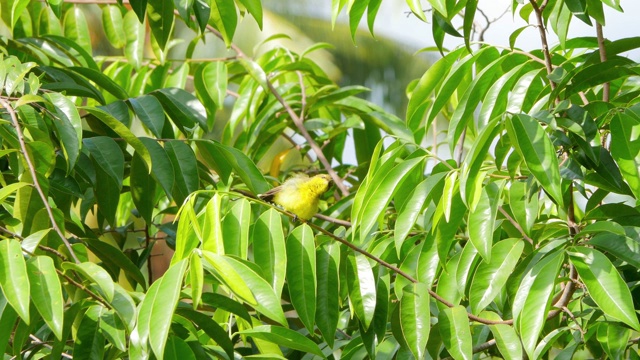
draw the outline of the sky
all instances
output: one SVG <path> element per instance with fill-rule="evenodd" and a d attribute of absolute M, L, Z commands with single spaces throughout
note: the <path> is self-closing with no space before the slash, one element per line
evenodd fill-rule
<path fill-rule="evenodd" d="M 408 9 L 405 0 L 387 0 L 382 2 L 376 21 L 376 32 L 401 41 L 413 47 L 422 48 L 434 45 L 430 29 L 432 25 L 423 22 L 414 16 L 407 16 L 406 12 Z M 620 4 L 625 13 L 619 12 L 604 5 L 606 24 L 603 31 L 605 38 L 612 40 L 628 37 L 640 36 L 640 0 L 621 0 Z M 495 45 L 509 46 L 509 35 L 516 29 L 527 24 L 516 14 L 514 18 L 509 12 L 490 27 L 485 35 L 485 41 Z M 521 33 L 516 42 L 516 46 L 525 50 L 540 48 L 540 41 L 538 31 L 535 27 L 529 27 Z M 510 6 L 512 0 L 488 0 L 479 2 L 479 7 L 492 19 L 500 15 Z M 595 28 L 587 25 L 577 19 L 573 18 L 569 30 L 569 37 L 595 36 Z M 444 45 L 452 47 L 460 43 L 460 39 L 447 36 Z M 550 46 L 556 45 L 558 41 L 554 33 L 549 38 Z M 636 51 L 631 55 L 636 59 L 640 58 L 640 52 Z M 426 1 L 422 0 L 424 7 L 429 8 Z M 360 25 L 364 25 L 364 20 Z"/>

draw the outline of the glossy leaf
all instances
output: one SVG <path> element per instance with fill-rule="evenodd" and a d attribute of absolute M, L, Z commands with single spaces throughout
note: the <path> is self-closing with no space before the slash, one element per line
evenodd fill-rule
<path fill-rule="evenodd" d="M 280 213 L 274 209 L 270 209 L 264 213 L 259 217 L 254 225 L 251 236 L 253 244 L 253 254 L 255 262 L 261 269 L 264 277 L 274 290 L 277 295 L 280 296 L 284 283 L 288 265 L 284 234 L 282 227 L 282 222 Z"/>
<path fill-rule="evenodd" d="M 430 330 L 430 317 L 429 306 L 430 298 L 427 285 L 420 283 L 414 283 L 404 287 L 402 298 L 399 305 L 400 322 L 403 338 L 415 358 L 420 359 L 424 357 Z"/>
<path fill-rule="evenodd" d="M 492 255 L 490 262 L 481 261 L 473 277 L 469 294 L 469 302 L 471 306 L 471 312 L 476 315 L 483 309 L 488 306 L 503 288 L 518 262 L 524 248 L 524 244 L 522 240 L 518 239 L 509 239 L 500 241 L 494 245 L 491 251 Z"/>
<path fill-rule="evenodd" d="M 318 248 L 316 257 L 317 261 L 317 269 L 316 324 L 324 339 L 332 348 L 339 318 L 339 283 L 338 270 L 340 266 L 340 247 L 335 243 L 328 243 Z"/>
<path fill-rule="evenodd" d="M 123 18 L 119 7 L 114 5 L 108 5 L 102 8 L 102 20 L 106 36 L 112 46 L 119 49 L 125 45 L 126 39 L 123 23 Z"/>
<path fill-rule="evenodd" d="M 292 304 L 305 327 L 311 332 L 313 332 L 316 309 L 316 290 L 317 286 L 316 279 L 316 256 L 313 232 L 308 225 L 303 224 L 292 231 L 287 238 L 286 245 L 287 260 L 286 275 L 287 281 Z"/>
<path fill-rule="evenodd" d="M 612 119 L 610 124 L 611 134 L 611 154 L 620 168 L 621 173 L 637 199 L 640 198 L 640 143 L 637 138 L 636 134 L 640 131 L 640 117 L 629 116 L 624 114 L 617 114 Z"/>
<path fill-rule="evenodd" d="M 30 259 L 27 263 L 27 267 L 32 300 L 36 308 L 58 340 L 62 340 L 64 312 L 64 302 L 62 294 L 61 284 L 57 274 L 53 260 L 45 256 L 38 256 Z"/>
<path fill-rule="evenodd" d="M 363 255 L 358 254 L 348 258 L 347 269 L 347 284 L 349 291 L 349 297 L 358 318 L 366 331 L 373 320 L 376 304 L 376 285 L 371 266 L 368 259 Z"/>
<path fill-rule="evenodd" d="M 62 268 L 68 271 L 74 271 L 93 283 L 97 284 L 107 301 L 113 301 L 115 289 L 113 280 L 109 274 L 105 269 L 94 263 L 90 262 L 85 262 L 77 264 L 67 262 L 62 264 Z"/>
<path fill-rule="evenodd" d="M 452 308 L 446 308 L 440 311 L 438 318 L 438 322 L 443 342 L 453 359 L 472 359 L 472 339 L 468 320 L 466 310 L 463 306 L 459 305 Z"/>
<path fill-rule="evenodd" d="M 252 329 L 241 331 L 242 334 L 255 338 L 260 339 L 274 343 L 284 347 L 294 349 L 324 357 L 321 350 L 314 342 L 295 331 L 281 327 L 268 325 L 256 326 Z"/>
<path fill-rule="evenodd" d="M 469 212 L 468 224 L 469 238 L 471 242 L 482 257 L 486 263 L 490 263 L 491 259 L 493 242 L 493 236 L 495 221 L 498 210 L 500 195 L 499 187 L 494 183 L 490 183 L 483 187 L 477 204 L 474 210 Z"/>
<path fill-rule="evenodd" d="M 560 186 L 560 177 L 557 158 L 553 144 L 541 126 L 534 118 L 524 115 L 516 115 L 507 119 L 506 123 L 507 131 L 511 140 L 522 157 L 527 166 L 537 180 L 556 203 L 562 206 L 563 202 L 562 193 Z"/>
<path fill-rule="evenodd" d="M 30 301 L 30 283 L 25 262 L 20 244 L 17 240 L 8 239 L 0 241 L 0 286 L 7 301 L 24 322 L 28 324 L 30 321 L 29 307 Z"/>
<path fill-rule="evenodd" d="M 546 320 L 547 314 L 550 307 L 554 288 L 558 273 L 564 257 L 563 252 L 558 252 L 548 255 L 535 264 L 527 274 L 523 278 L 517 293 L 513 302 L 513 309 L 515 325 L 521 337 L 524 349 L 530 357 L 533 355 L 537 341 Z"/>
<path fill-rule="evenodd" d="M 173 1 L 155 0 L 147 0 L 147 17 L 149 22 L 149 26 L 155 39 L 162 50 L 164 50 L 168 41 L 174 26 L 174 14 L 173 16 L 174 6 Z M 139 13 L 138 16 L 140 18 Z"/>
<path fill-rule="evenodd" d="M 210 20 L 215 26 L 220 33 L 227 47 L 229 47 L 232 41 L 237 25 L 237 17 L 235 4 L 233 0 L 211 0 L 211 16 Z"/>
<path fill-rule="evenodd" d="M 589 294 L 593 300 L 602 310 L 607 315 L 624 323 L 637 330 L 640 329 L 640 325 L 636 316 L 630 291 L 627 285 L 609 259 L 603 254 L 597 250 L 585 247 L 574 247 L 570 249 L 569 255 L 572 263 L 576 268 L 580 277 L 584 283 Z"/>

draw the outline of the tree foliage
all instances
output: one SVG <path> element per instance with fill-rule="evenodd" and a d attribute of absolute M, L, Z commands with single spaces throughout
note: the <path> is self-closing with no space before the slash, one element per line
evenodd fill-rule
<path fill-rule="evenodd" d="M 313 59 L 313 52 L 327 46 L 321 43 L 297 54 L 279 45 L 248 55 L 233 42 L 240 17 L 252 17 L 261 28 L 265 10 L 258 0 L 133 1 L 100 5 L 102 30 L 118 56 L 98 57 L 91 39 L 100 31 L 87 6 L 59 1 L 1 0 L 2 23 L 8 35 L 0 38 L 0 348 L 7 357 L 96 358 L 232 358 L 251 355 L 272 358 L 470 358 L 476 353 L 507 358 L 638 357 L 640 256 L 640 143 L 640 67 L 624 53 L 640 47 L 638 37 L 609 41 L 603 36 L 604 6 L 622 11 L 619 0 L 514 1 L 510 10 L 540 30 L 540 49 L 527 52 L 513 46 L 523 27 L 512 32 L 509 49 L 475 42 L 478 0 L 429 0 L 428 12 L 419 1 L 406 1 L 413 14 L 430 25 L 441 58 L 406 88 L 409 99 L 406 114 L 393 114 L 359 96 L 366 87 L 338 87 Z M 336 182 L 336 190 L 322 198 L 321 216 L 301 225 L 281 210 L 256 198 L 295 170 L 328 172 Z M 353 38 L 365 14 L 371 32 L 382 0 L 332 0 L 333 21 L 346 11 Z M 153 278 L 149 264 L 153 245 L 163 241 L 175 249 L 168 271 Z M 235 54 L 230 57 L 199 61 L 193 53 L 211 33 Z M 593 28 L 593 37 L 567 38 L 570 21 L 581 21 Z M 183 54 L 175 51 L 177 28 L 190 29 L 194 37 Z M 346 163 L 346 143 L 354 142 L 357 165 Z M 443 47 L 445 37 L 460 37 L 460 46 L 448 51 Z"/>

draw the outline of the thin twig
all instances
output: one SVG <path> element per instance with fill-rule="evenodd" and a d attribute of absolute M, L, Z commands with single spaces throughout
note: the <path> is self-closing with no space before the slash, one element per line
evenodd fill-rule
<path fill-rule="evenodd" d="M 517 221 L 516 221 L 505 211 L 503 207 L 499 207 L 498 209 L 505 218 L 520 232 L 523 238 L 524 239 L 532 245 L 534 244 L 533 240 L 528 236 L 524 230 Z"/>
<path fill-rule="evenodd" d="M 539 30 L 542 47 L 543 54 L 544 54 L 545 65 L 548 74 L 551 74 L 553 70 L 546 34 L 546 28 L 545 30 L 542 14 L 547 4 L 547 0 L 543 1 L 543 2 L 539 7 L 536 0 L 530 0 L 537 20 L 538 25 L 537 26 Z M 556 85 L 551 79 L 550 84 L 552 90 L 555 89 Z"/>
<path fill-rule="evenodd" d="M 596 27 L 597 39 L 599 50 L 600 59 L 603 63 L 607 61 L 607 56 L 605 46 L 605 38 L 604 40 L 602 25 L 596 21 Z M 609 102 L 610 98 L 610 83 L 606 81 L 603 85 L 603 102 Z"/>
<path fill-rule="evenodd" d="M 352 223 L 348 221 L 331 217 L 320 213 L 319 213 L 315 215 L 316 218 L 339 225 L 347 227 L 351 227 Z"/>
<path fill-rule="evenodd" d="M 80 262 L 73 249 L 70 243 L 60 228 L 57 223 L 51 207 L 48 202 L 48 198 L 44 193 L 37 177 L 37 173 L 28 152 L 24 138 L 24 135 L 15 112 L 9 102 L 2 98 L 0 98 L 0 105 L 6 109 L 10 116 L 13 124 L 16 130 L 18 139 L 21 149 L 23 155 L 33 181 L 33 185 L 36 189 L 42 201 L 52 226 L 65 245 L 71 256 L 76 263 L 80 263 Z"/>
<path fill-rule="evenodd" d="M 49 349 L 53 349 L 53 347 L 49 344 L 38 338 L 34 335 L 30 333 L 29 337 L 32 341 L 32 345 L 36 346 L 40 345 L 45 347 Z M 63 352 L 59 355 L 61 356 L 68 359 L 73 359 L 73 356 L 70 355 Z"/>
<path fill-rule="evenodd" d="M 151 285 L 153 281 L 153 275 L 151 258 L 151 254 L 149 251 L 149 255 L 147 259 L 148 279 L 148 286 L 152 286 Z M 150 225 L 146 224 L 144 229 L 146 250 L 147 248 L 148 250 L 151 245 L 151 240 L 149 232 L 149 226 Z"/>

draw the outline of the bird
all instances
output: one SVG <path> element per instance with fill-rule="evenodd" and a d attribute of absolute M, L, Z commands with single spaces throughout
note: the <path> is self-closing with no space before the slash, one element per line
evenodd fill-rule
<path fill-rule="evenodd" d="M 276 204 L 280 206 L 285 210 L 294 214 L 295 216 L 294 220 L 299 219 L 305 222 L 312 218 L 318 211 L 319 198 L 328 190 L 331 184 L 331 177 L 326 174 L 321 174 L 310 177 L 305 174 L 296 174 L 288 179 L 280 185 L 263 194 L 257 195 L 262 199 Z"/>

